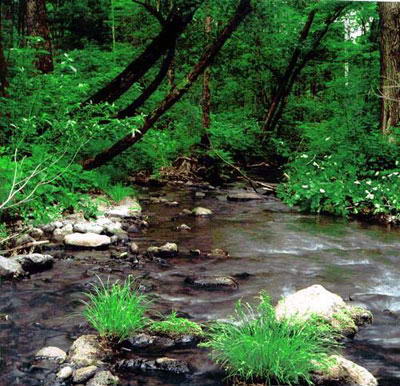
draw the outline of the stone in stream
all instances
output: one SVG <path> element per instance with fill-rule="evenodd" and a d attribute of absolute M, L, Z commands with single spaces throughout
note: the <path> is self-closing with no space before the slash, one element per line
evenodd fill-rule
<path fill-rule="evenodd" d="M 60 380 L 65 380 L 71 377 L 73 373 L 73 368 L 70 366 L 64 366 L 66 367 L 62 367 L 57 373 L 57 378 L 62 379 Z"/>
<path fill-rule="evenodd" d="M 210 216 L 214 213 L 209 209 L 201 207 L 197 207 L 192 210 L 192 214 L 195 216 L 202 217 Z"/>
<path fill-rule="evenodd" d="M 15 244 L 17 246 L 22 246 L 26 244 L 34 242 L 35 240 L 33 237 L 28 234 L 23 234 L 16 239 Z"/>
<path fill-rule="evenodd" d="M 314 385 L 333 385 L 366 386 L 377 386 L 378 384 L 376 379 L 368 370 L 341 356 L 337 355 L 332 355 L 331 358 L 334 364 L 327 370 L 323 372 L 316 372 L 313 376 Z"/>
<path fill-rule="evenodd" d="M 100 234 L 104 231 L 104 227 L 101 225 L 97 223 L 85 222 L 80 222 L 73 225 L 74 232 L 83 233 L 93 233 Z"/>
<path fill-rule="evenodd" d="M 109 236 L 92 233 L 73 233 L 65 236 L 64 243 L 69 246 L 89 248 L 95 248 L 107 246 L 111 244 L 111 240 Z"/>
<path fill-rule="evenodd" d="M 14 260 L 13 259 L 0 256 L 0 277 L 3 278 L 17 278 L 23 276 L 25 273 L 23 269 L 22 268 L 21 264 Z"/>
<path fill-rule="evenodd" d="M 218 248 L 211 250 L 209 254 L 206 255 L 209 257 L 225 258 L 229 258 L 230 256 L 228 252 L 222 249 Z"/>
<path fill-rule="evenodd" d="M 179 225 L 176 229 L 178 231 L 190 231 L 191 229 L 188 225 L 184 224 Z"/>
<path fill-rule="evenodd" d="M 98 367 L 93 365 L 89 366 L 77 369 L 73 372 L 73 382 L 76 383 L 83 383 L 87 381 L 94 376 L 98 369 Z"/>
<path fill-rule="evenodd" d="M 38 272 L 44 270 L 49 269 L 53 266 L 54 260 L 53 256 L 49 255 L 44 255 L 36 253 L 24 255 L 19 255 L 12 258 L 12 259 L 20 264 L 23 270 L 32 273 Z"/>
<path fill-rule="evenodd" d="M 144 372 L 160 371 L 178 375 L 181 374 L 187 374 L 191 372 L 188 364 L 184 361 L 167 357 L 163 357 L 153 360 L 143 358 L 139 358 L 127 360 L 123 360 L 117 363 L 118 370 L 123 371 L 134 372 L 138 370 Z"/>
<path fill-rule="evenodd" d="M 173 348 L 175 344 L 174 340 L 167 337 L 145 334 L 147 333 L 141 333 L 128 339 L 122 343 L 122 347 L 126 347 L 129 349 L 137 350 L 141 350 L 145 349 L 149 351 L 156 351 L 154 352 L 164 351 Z"/>
<path fill-rule="evenodd" d="M 57 363 L 62 363 L 66 360 L 67 355 L 64 351 L 57 347 L 48 346 L 50 347 L 45 347 L 41 349 L 35 354 L 35 358 L 39 360 L 41 359 L 48 360 L 53 360 L 59 362 Z"/>
<path fill-rule="evenodd" d="M 341 297 L 327 290 L 322 285 L 314 285 L 301 290 L 282 299 L 276 306 L 276 315 L 278 319 L 289 318 L 295 316 L 301 319 L 306 320 L 315 315 L 319 316 L 325 320 L 341 334 L 345 336 L 352 336 L 358 331 L 358 327 L 372 322 L 372 316 L 371 312 L 360 307 L 356 307 L 346 304 Z"/>
<path fill-rule="evenodd" d="M 232 193 L 228 194 L 227 199 L 227 200 L 232 201 L 246 201 L 259 200 L 263 200 L 264 198 L 263 196 L 258 194 L 255 192 L 239 192 L 237 193 Z"/>
<path fill-rule="evenodd" d="M 42 229 L 38 228 L 33 228 L 29 231 L 29 235 L 36 240 L 40 240 L 43 236 L 44 232 Z"/>
<path fill-rule="evenodd" d="M 140 253 L 139 252 L 139 246 L 134 242 L 132 242 L 129 247 L 131 253 L 136 254 Z"/>
<path fill-rule="evenodd" d="M 239 286 L 238 282 L 234 278 L 227 276 L 191 276 L 185 278 L 185 283 L 197 288 L 209 290 L 225 290 L 229 289 L 232 290 L 236 290 Z"/>
<path fill-rule="evenodd" d="M 97 373 L 96 373 L 94 377 L 85 385 L 88 386 L 101 386 L 118 385 L 119 383 L 119 379 L 118 377 L 113 375 L 110 371 L 101 371 Z"/>
<path fill-rule="evenodd" d="M 178 247 L 176 243 L 169 243 L 169 242 L 165 244 L 158 248 L 158 254 L 163 257 L 173 257 L 177 255 L 178 253 Z"/>
<path fill-rule="evenodd" d="M 101 346 L 97 336 L 95 335 L 83 335 L 74 341 L 69 351 L 68 357 L 68 361 L 79 367 L 93 366 L 101 365 L 107 354 Z"/>
<path fill-rule="evenodd" d="M 111 222 L 105 226 L 106 232 L 112 235 L 118 235 L 122 233 L 125 233 L 122 228 L 122 224 L 119 222 Z"/>
<path fill-rule="evenodd" d="M 135 199 L 130 198 L 126 198 L 119 203 L 119 205 L 111 207 L 105 210 L 105 215 L 108 217 L 129 218 L 138 216 L 141 212 L 141 207 L 137 200 Z"/>
<path fill-rule="evenodd" d="M 73 225 L 71 224 L 67 224 L 60 228 L 56 228 L 53 233 L 53 236 L 54 240 L 61 242 L 65 240 L 66 235 L 72 234 L 73 232 Z"/>

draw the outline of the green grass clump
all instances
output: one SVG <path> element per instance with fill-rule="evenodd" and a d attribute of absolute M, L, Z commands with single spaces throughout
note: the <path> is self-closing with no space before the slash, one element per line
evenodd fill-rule
<path fill-rule="evenodd" d="M 199 336 L 203 335 L 203 331 L 201 327 L 198 323 L 191 321 L 186 318 L 178 317 L 176 312 L 174 311 L 163 320 L 161 321 L 153 321 L 151 324 L 149 329 L 154 332 L 155 332 L 172 336 L 187 335 L 195 335 Z"/>
<path fill-rule="evenodd" d="M 144 315 L 148 308 L 148 299 L 133 288 L 133 281 L 130 276 L 126 281 L 122 283 L 117 282 L 113 284 L 103 283 L 100 279 L 100 285 L 94 287 L 93 292 L 85 295 L 90 299 L 84 302 L 85 306 L 83 314 L 88 321 L 98 332 L 102 336 L 111 339 L 118 339 L 121 341 L 127 338 L 137 331 L 145 327 L 149 320 Z"/>
<path fill-rule="evenodd" d="M 131 187 L 125 186 L 121 184 L 117 184 L 103 188 L 104 191 L 113 201 L 118 202 L 129 196 L 132 196 L 136 194 L 136 191 Z"/>
<path fill-rule="evenodd" d="M 211 357 L 227 371 L 229 377 L 233 377 L 245 381 L 260 381 L 269 384 L 275 382 L 281 384 L 293 385 L 302 382 L 312 384 L 312 371 L 327 369 L 331 363 L 328 358 L 338 346 L 333 329 L 326 324 L 318 323 L 314 320 L 302 321 L 295 319 L 286 319 L 279 322 L 276 318 L 275 311 L 267 294 L 261 294 L 259 305 L 255 309 L 247 304 L 237 303 L 235 313 L 230 322 L 215 322 L 211 327 L 208 336 L 208 341 L 201 345 L 212 349 Z"/>

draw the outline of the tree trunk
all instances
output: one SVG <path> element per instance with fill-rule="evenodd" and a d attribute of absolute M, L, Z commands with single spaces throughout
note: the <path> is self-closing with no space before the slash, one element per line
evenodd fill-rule
<path fill-rule="evenodd" d="M 316 11 L 314 10 L 309 13 L 307 20 L 300 34 L 297 45 L 294 51 L 283 76 L 281 78 L 271 104 L 269 108 L 264 122 L 263 129 L 266 132 L 270 132 L 275 129 L 282 115 L 292 88 L 295 82 L 303 69 L 313 57 L 322 40 L 327 33 L 331 25 L 335 22 L 347 5 L 338 5 L 332 13 L 328 15 L 324 22 L 324 27 L 313 33 L 310 44 L 310 48 L 304 53 L 304 47 L 310 32 L 311 27 L 313 23 Z"/>
<path fill-rule="evenodd" d="M 241 0 L 235 14 L 225 28 L 221 32 L 215 42 L 205 51 L 197 64 L 195 65 L 181 85 L 175 88 L 171 93 L 167 95 L 158 107 L 149 114 L 141 128 L 133 134 L 129 134 L 107 149 L 106 149 L 94 157 L 83 162 L 84 169 L 89 170 L 102 166 L 140 140 L 143 136 L 158 120 L 165 112 L 181 99 L 183 95 L 187 93 L 191 86 L 212 62 L 227 40 L 237 28 L 243 20 L 252 10 L 250 0 Z"/>
<path fill-rule="evenodd" d="M 378 4 L 381 26 L 381 44 L 380 48 L 381 52 L 381 95 L 382 99 L 381 104 L 381 130 L 385 135 L 390 134 L 391 128 L 399 125 L 400 121 L 400 2 L 382 2 Z"/>
<path fill-rule="evenodd" d="M 6 95 L 7 79 L 7 64 L 4 53 L 3 42 L 3 34 L 2 27 L 1 12 L 0 15 L 0 97 L 5 97 Z"/>
<path fill-rule="evenodd" d="M 164 24 L 160 32 L 146 48 L 145 51 L 134 60 L 116 77 L 108 84 L 86 100 L 82 105 L 104 103 L 106 102 L 111 103 L 118 99 L 122 95 L 136 82 L 156 63 L 158 59 L 174 46 L 177 39 L 182 33 L 191 20 L 197 8 L 202 1 L 192 1 L 192 3 L 199 4 L 188 8 L 187 12 L 174 13 Z"/>
<path fill-rule="evenodd" d="M 211 73 L 211 68 L 207 67 L 204 72 L 203 79 L 202 103 L 202 120 L 203 128 L 204 132 L 201 138 L 201 142 L 203 145 L 208 147 L 209 145 L 208 131 L 211 125 L 211 91 L 210 87 Z M 205 27 L 206 41 L 209 42 L 212 29 L 212 20 L 211 16 L 206 16 L 205 21 Z"/>
<path fill-rule="evenodd" d="M 40 51 L 36 56 L 36 60 L 35 64 L 37 69 L 43 73 L 48 73 L 53 71 L 52 47 L 49 28 L 47 23 L 46 6 L 45 0 L 27 0 L 26 5 L 26 25 L 27 35 L 41 39 L 37 43 L 33 43 L 35 48 Z"/>

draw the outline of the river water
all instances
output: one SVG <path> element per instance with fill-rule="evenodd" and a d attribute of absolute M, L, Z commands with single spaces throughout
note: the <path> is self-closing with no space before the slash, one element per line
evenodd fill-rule
<path fill-rule="evenodd" d="M 144 212 L 149 215 L 150 227 L 147 233 L 133 235 L 134 239 L 143 251 L 149 245 L 160 245 L 166 241 L 177 243 L 184 255 L 168 260 L 169 266 L 161 266 L 150 261 L 133 267 L 131 263 L 113 258 L 114 251 L 75 251 L 51 250 L 58 259 L 52 269 L 18 282 L 2 282 L 0 288 L 0 312 L 9 315 L 10 321 L 0 321 L 0 385 L 46 385 L 47 366 L 31 366 L 31 358 L 40 347 L 52 345 L 67 350 L 74 338 L 90 330 L 81 316 L 83 292 L 99 277 L 112 280 L 132 274 L 141 278 L 153 299 L 153 308 L 163 313 L 175 309 L 200 322 L 227 318 L 235 302 L 240 298 L 252 303 L 261 290 L 267 291 L 275 302 L 285 295 L 314 284 L 320 284 L 349 301 L 364 305 L 374 313 L 374 323 L 360 331 L 352 341 L 346 343 L 345 355 L 378 376 L 380 385 L 400 385 L 400 230 L 327 217 L 306 215 L 290 210 L 277 200 L 270 197 L 264 201 L 232 202 L 226 200 L 226 190 L 208 191 L 205 198 L 196 199 L 190 190 L 160 190 L 169 199 L 180 203 L 179 207 L 169 207 L 162 204 L 144 204 Z M 194 375 L 185 379 L 138 375 L 120 375 L 125 385 L 223 385 L 222 373 L 210 362 L 204 349 L 175 351 L 167 356 L 189 360 L 196 370 Z M 236 276 L 240 288 L 235 291 L 208 291 L 191 288 L 184 284 L 185 277 L 193 274 Z M 201 257 L 188 257 L 190 248 L 208 252 L 214 248 L 222 248 L 230 252 L 230 259 L 217 259 Z M 210 218 L 176 217 L 182 209 L 203 206 L 213 210 L 214 216 Z M 181 222 L 189 225 L 193 231 L 184 233 L 174 230 Z"/>

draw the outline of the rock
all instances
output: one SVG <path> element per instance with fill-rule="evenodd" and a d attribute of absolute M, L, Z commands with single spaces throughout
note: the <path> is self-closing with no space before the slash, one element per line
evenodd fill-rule
<path fill-rule="evenodd" d="M 375 377 L 366 369 L 338 355 L 334 355 L 330 357 L 335 363 L 325 373 L 317 372 L 313 377 L 314 383 L 317 385 L 333 384 L 355 386 L 377 386 L 378 383 Z"/>
<path fill-rule="evenodd" d="M 73 228 L 74 232 L 83 233 L 93 233 L 100 234 L 104 231 L 104 227 L 101 225 L 97 223 L 85 222 L 80 222 L 82 223 L 78 223 L 74 224 Z"/>
<path fill-rule="evenodd" d="M 193 214 L 192 213 L 192 211 L 188 209 L 184 209 L 178 214 L 182 216 Z"/>
<path fill-rule="evenodd" d="M 53 360 L 58 362 L 59 363 L 63 363 L 68 355 L 62 350 L 57 347 L 47 346 L 49 347 L 45 347 L 40 350 L 35 354 L 35 358 L 38 359 Z"/>
<path fill-rule="evenodd" d="M 233 290 L 238 288 L 239 286 L 235 279 L 231 277 L 227 276 L 197 276 L 193 277 L 188 277 L 185 279 L 185 283 L 198 288 L 210 290 L 218 290 L 231 289 Z"/>
<path fill-rule="evenodd" d="M 85 385 L 88 386 L 103 386 L 116 385 L 120 384 L 119 379 L 118 377 L 113 375 L 110 371 L 100 371 Z"/>
<path fill-rule="evenodd" d="M 140 205 L 137 200 L 130 198 L 126 198 L 119 204 L 121 205 L 115 206 L 105 210 L 105 215 L 109 217 L 114 217 L 125 218 L 134 217 L 140 214 L 141 213 L 141 209 Z"/>
<path fill-rule="evenodd" d="M 139 226 L 142 228 L 149 228 L 149 223 L 147 221 L 143 220 L 141 222 L 140 220 Z"/>
<path fill-rule="evenodd" d="M 10 258 L 6 258 L 2 256 L 0 256 L 0 277 L 3 278 L 17 278 L 23 276 L 25 273 L 21 265 L 16 261 Z"/>
<path fill-rule="evenodd" d="M 190 252 L 191 256 L 197 256 L 195 257 L 201 256 L 201 250 L 197 249 L 191 249 Z"/>
<path fill-rule="evenodd" d="M 171 207 L 175 207 L 179 206 L 179 203 L 176 201 L 168 201 L 164 204 L 167 206 Z"/>
<path fill-rule="evenodd" d="M 153 351 L 157 352 L 166 350 L 172 348 L 175 344 L 174 340 L 166 337 L 149 335 L 150 334 L 142 333 L 130 338 L 123 342 L 123 346 L 135 350 L 141 350 L 145 349 L 149 351 Z"/>
<path fill-rule="evenodd" d="M 191 229 L 188 225 L 184 224 L 179 225 L 176 229 L 178 230 L 176 231 L 190 231 Z"/>
<path fill-rule="evenodd" d="M 93 377 L 98 369 L 98 367 L 93 365 L 85 367 L 81 368 L 80 368 L 74 371 L 73 376 L 73 382 L 76 383 L 83 383 Z"/>
<path fill-rule="evenodd" d="M 38 228 L 32 228 L 29 233 L 31 237 L 35 239 L 35 240 L 39 240 L 43 237 L 44 231 L 42 229 Z"/>
<path fill-rule="evenodd" d="M 347 305 L 341 297 L 327 290 L 320 285 L 313 285 L 288 296 L 281 300 L 276 307 L 276 315 L 278 319 L 287 318 L 295 316 L 307 321 L 312 315 L 317 315 L 324 319 L 341 334 L 347 336 L 352 336 L 358 331 L 358 327 L 372 321 L 372 315 L 369 311 L 362 308 Z"/>
<path fill-rule="evenodd" d="M 258 194 L 254 192 L 237 192 L 239 193 L 234 193 L 228 194 L 227 199 L 230 201 L 244 201 L 259 200 L 263 200 L 264 198 L 263 196 Z"/>
<path fill-rule="evenodd" d="M 117 365 L 117 369 L 124 371 L 130 371 L 134 372 L 139 370 L 144 372 L 153 371 L 158 371 L 167 372 L 173 374 L 185 374 L 190 373 L 190 369 L 188 364 L 183 361 L 171 358 L 166 357 L 162 357 L 155 360 L 151 360 L 142 358 L 138 358 L 134 359 L 120 361 Z"/>
<path fill-rule="evenodd" d="M 93 366 L 92 365 L 96 366 L 101 364 L 106 355 L 104 351 L 101 347 L 96 335 L 83 335 L 74 341 L 69 351 L 68 360 L 79 367 Z"/>
<path fill-rule="evenodd" d="M 118 242 L 118 236 L 114 235 L 110 237 L 111 243 L 114 244 Z"/>
<path fill-rule="evenodd" d="M 206 195 L 205 193 L 200 191 L 196 191 L 194 195 L 196 199 L 201 199 L 205 197 Z"/>
<path fill-rule="evenodd" d="M 28 234 L 24 234 L 20 236 L 16 239 L 15 245 L 18 246 L 22 246 L 26 244 L 31 243 L 35 241 L 35 239 Z"/>
<path fill-rule="evenodd" d="M 192 347 L 196 346 L 199 342 L 200 341 L 200 337 L 195 335 L 182 335 L 173 340 L 175 341 L 175 345 L 180 348 L 185 348 Z"/>
<path fill-rule="evenodd" d="M 48 224 L 41 226 L 42 231 L 46 233 L 53 233 L 56 228 L 57 227 L 53 224 L 55 223 L 52 223 Z"/>
<path fill-rule="evenodd" d="M 119 222 L 111 222 L 111 223 L 106 225 L 105 228 L 107 233 L 114 235 L 117 235 L 124 232 L 122 228 L 122 224 Z"/>
<path fill-rule="evenodd" d="M 210 257 L 226 258 L 230 257 L 228 252 L 222 249 L 217 248 L 212 250 L 211 251 L 208 255 Z"/>
<path fill-rule="evenodd" d="M 197 207 L 192 210 L 192 214 L 195 216 L 210 216 L 214 213 L 209 209 L 200 207 Z"/>
<path fill-rule="evenodd" d="M 155 246 L 151 246 L 147 248 L 147 253 L 151 255 L 154 255 L 158 253 L 159 252 L 159 248 Z"/>
<path fill-rule="evenodd" d="M 133 242 L 131 243 L 129 248 L 130 248 L 131 253 L 136 254 L 140 253 L 139 252 L 139 246 L 135 243 Z"/>
<path fill-rule="evenodd" d="M 128 233 L 139 233 L 140 231 L 139 227 L 135 224 L 133 224 L 129 226 L 127 230 Z"/>
<path fill-rule="evenodd" d="M 73 233 L 65 236 L 64 242 L 66 245 L 80 247 L 94 248 L 106 246 L 111 244 L 111 238 L 105 235 L 101 235 L 94 233 Z"/>
<path fill-rule="evenodd" d="M 57 241 L 61 242 L 64 241 L 65 237 L 66 236 L 73 233 L 73 225 L 71 224 L 66 224 L 66 225 L 60 228 L 56 228 L 53 233 L 53 238 Z"/>
<path fill-rule="evenodd" d="M 65 380 L 71 377 L 73 373 L 73 368 L 70 366 L 65 366 L 60 369 L 57 374 L 57 378 L 62 379 L 60 380 Z"/>
<path fill-rule="evenodd" d="M 158 248 L 158 254 L 163 257 L 172 257 L 177 255 L 178 253 L 178 247 L 176 243 L 167 243 Z"/>
<path fill-rule="evenodd" d="M 20 264 L 23 270 L 32 273 L 38 272 L 44 270 L 49 269 L 53 266 L 54 260 L 53 256 L 49 255 L 44 255 L 36 253 L 32 253 L 34 254 L 20 255 L 11 258 Z"/>
<path fill-rule="evenodd" d="M 64 226 L 63 222 L 59 221 L 56 221 L 51 224 L 56 228 L 62 228 Z"/>

